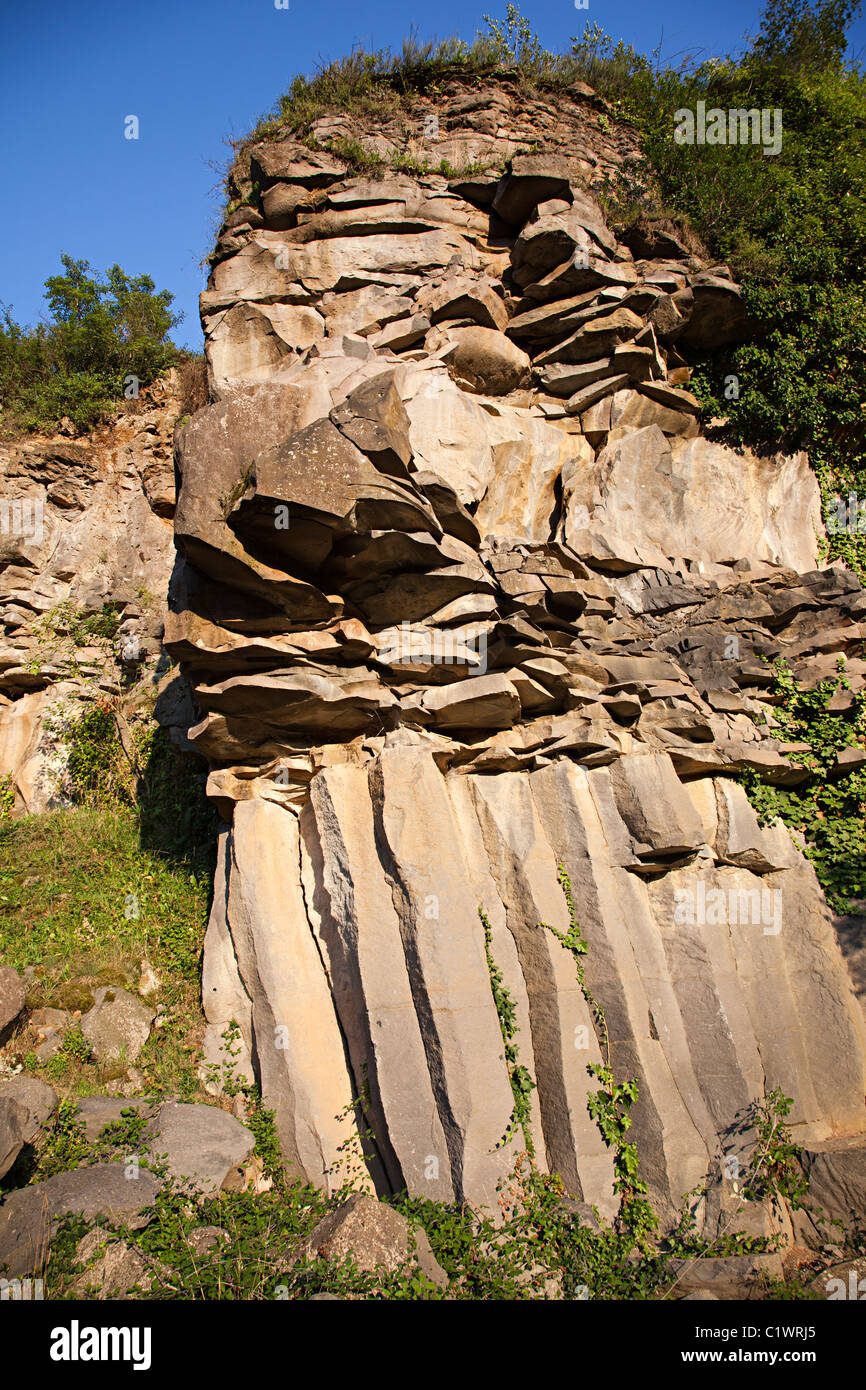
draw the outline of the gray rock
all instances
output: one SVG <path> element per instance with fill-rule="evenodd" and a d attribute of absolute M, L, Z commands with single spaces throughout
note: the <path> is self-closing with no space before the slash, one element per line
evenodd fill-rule
<path fill-rule="evenodd" d="M 137 1059 L 149 1036 L 156 1011 L 126 989 L 101 987 L 95 991 L 96 1004 L 81 1019 L 81 1029 L 98 1062 L 115 1061 L 122 1057 L 128 1064 Z"/>
<path fill-rule="evenodd" d="M 757 1254 L 749 1255 L 692 1259 L 679 1259 L 671 1261 L 670 1268 L 676 1282 L 675 1287 L 678 1292 L 707 1294 L 723 1300 L 741 1299 L 749 1288 L 754 1285 L 762 1274 L 778 1276 L 782 1273 L 782 1261 L 780 1254 Z"/>
<path fill-rule="evenodd" d="M 90 1220 L 100 1216 L 126 1223 L 134 1229 L 146 1225 L 149 1219 L 144 1210 L 154 1202 L 162 1183 L 160 1179 L 145 1169 L 114 1163 L 90 1166 L 59 1174 L 49 1180 L 9 1193 L 0 1209 L 0 1271 L 6 1266 L 8 1278 L 41 1272 L 48 1252 L 49 1241 L 63 1216 L 74 1213 Z"/>
<path fill-rule="evenodd" d="M 448 330 L 453 344 L 443 356 L 458 384 L 471 391 L 493 396 L 504 395 L 529 383 L 530 358 L 499 330 L 482 327 L 472 326 Z"/>
<path fill-rule="evenodd" d="M 99 1300 L 121 1300 L 136 1296 L 137 1291 L 150 1292 L 162 1275 L 169 1275 L 170 1271 L 158 1262 L 148 1259 L 140 1250 L 123 1240 L 114 1239 L 98 1228 L 87 1233 L 76 1247 L 75 1262 L 84 1268 L 72 1281 L 72 1291 L 79 1299 L 94 1295 Z"/>
<path fill-rule="evenodd" d="M 255 1140 L 250 1131 L 232 1116 L 217 1107 L 164 1102 L 147 1128 L 145 1141 L 149 1147 L 152 1159 L 164 1162 L 168 1173 L 177 1180 L 202 1191 L 239 1190 L 243 1181 L 243 1166 L 254 1148 Z"/>
<path fill-rule="evenodd" d="M 122 1119 L 124 1110 L 133 1109 L 141 1115 L 151 1114 L 155 1108 L 142 1098 L 119 1098 L 98 1096 L 78 1098 L 78 1119 L 84 1126 L 87 1139 L 92 1142 L 96 1140 L 107 1125 L 119 1123 Z"/>
<path fill-rule="evenodd" d="M 447 1286 L 447 1276 L 433 1255 L 426 1232 L 419 1226 L 411 1226 L 404 1217 L 390 1207 L 369 1195 L 356 1193 L 321 1220 L 300 1248 L 299 1257 L 337 1262 L 349 1256 L 364 1273 L 381 1268 L 393 1273 L 406 1264 L 416 1264 L 423 1274 L 441 1289 Z"/>
<path fill-rule="evenodd" d="M 809 1192 L 812 1203 L 821 1208 L 829 1219 L 839 1221 L 846 1225 L 854 1218 L 862 1220 L 866 1209 L 866 1142 L 861 1134 L 850 1137 L 827 1141 L 821 1145 L 810 1145 L 804 1148 L 802 1158 L 805 1173 L 809 1180 Z"/>
<path fill-rule="evenodd" d="M 24 981 L 11 966 L 0 965 L 0 1039 L 15 1024 L 24 1009 L 26 989 Z"/>
<path fill-rule="evenodd" d="M 15 1100 L 5 1097 L 0 1097 L 0 1178 L 4 1177 L 14 1164 L 25 1143 L 25 1132 L 29 1128 L 30 1112 L 26 1107 Z"/>
<path fill-rule="evenodd" d="M 57 1106 L 57 1096 L 53 1089 L 44 1081 L 25 1075 L 20 1075 L 0 1080 L 0 1099 L 6 1098 L 16 1102 L 30 1113 L 22 1132 L 25 1143 L 32 1143 L 46 1122 L 53 1114 Z"/>
<path fill-rule="evenodd" d="M 229 1237 L 227 1233 L 223 1228 L 210 1225 L 196 1228 L 188 1233 L 187 1242 L 195 1256 L 201 1256 L 209 1253 Z"/>

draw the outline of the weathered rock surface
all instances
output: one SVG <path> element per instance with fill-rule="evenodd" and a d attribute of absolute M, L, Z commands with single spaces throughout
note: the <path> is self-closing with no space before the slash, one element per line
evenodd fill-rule
<path fill-rule="evenodd" d="M 30 1111 L 17 1101 L 0 1095 L 0 1178 L 4 1177 L 14 1164 L 25 1143 L 25 1136 L 30 1120 Z"/>
<path fill-rule="evenodd" d="M 27 437 L 0 445 L 0 492 L 22 519 L 0 533 L 0 777 L 8 777 L 14 794 L 13 815 L 34 814 L 70 804 L 63 730 L 96 699 L 114 696 L 136 676 L 140 688 L 158 684 L 167 666 L 160 648 L 166 592 L 174 556 L 172 525 L 175 503 L 175 479 L 172 458 L 174 424 L 181 410 L 179 377 L 174 371 L 123 405 L 114 418 L 83 439 Z M 114 638 L 87 637 L 84 626 L 102 619 L 108 603 L 118 624 Z M 177 729 L 190 722 L 182 716 L 173 720 Z"/>
<path fill-rule="evenodd" d="M 127 1167 L 119 1162 L 76 1169 L 7 1194 L 0 1211 L 0 1271 L 6 1266 L 7 1277 L 25 1276 L 41 1270 L 48 1250 L 49 1240 L 64 1215 L 75 1212 L 88 1220 L 101 1216 L 126 1223 L 134 1229 L 148 1223 L 145 1209 L 153 1203 L 161 1185 L 161 1181 L 145 1169 L 136 1169 L 136 1177 L 127 1177 Z"/>
<path fill-rule="evenodd" d="M 147 1259 L 140 1250 L 125 1241 L 107 1237 L 105 1232 L 97 1228 L 87 1233 L 78 1244 L 75 1251 L 75 1262 L 83 1268 L 72 1282 L 72 1291 L 79 1299 L 94 1295 L 98 1300 L 123 1300 L 140 1292 L 149 1293 L 162 1276 L 171 1273 L 156 1261 Z"/>
<path fill-rule="evenodd" d="M 25 983 L 15 970 L 8 966 L 0 965 L 0 1038 L 18 1021 L 24 1008 L 26 992 Z"/>
<path fill-rule="evenodd" d="M 128 990 L 112 987 L 100 987 L 94 992 L 95 1006 L 81 1017 L 81 1030 L 97 1060 L 102 1062 L 124 1060 L 130 1064 L 137 1059 L 149 1036 L 156 1011 Z"/>
<path fill-rule="evenodd" d="M 0 1079 L 0 1101 L 8 1099 L 27 1111 L 28 1117 L 22 1126 L 22 1135 L 25 1143 L 32 1143 L 57 1107 L 57 1096 L 51 1086 L 39 1079 L 23 1075 L 19 1075 L 5 1079 Z"/>
<path fill-rule="evenodd" d="M 190 689 L 183 728 L 210 766 L 208 786 L 224 820 L 204 963 L 205 1065 L 226 1062 L 225 1030 L 241 1032 L 234 1072 L 258 1080 L 292 1171 L 335 1191 L 342 1147 L 358 1125 L 372 1130 L 369 1187 L 496 1207 L 497 1186 L 529 1139 L 540 1168 L 560 1173 L 572 1199 L 615 1215 L 612 1158 L 586 1108 L 593 1063 L 639 1081 L 632 1130 L 655 1207 L 669 1222 L 685 1194 L 710 1178 L 700 1217 L 710 1228 L 727 1209 L 720 1171 L 750 1104 L 778 1085 L 794 1100 L 789 1121 L 837 1205 L 859 1190 L 866 1084 L 866 1025 L 815 873 L 781 823 L 761 827 L 735 777 L 749 770 L 783 786 L 804 776 L 764 697 L 778 657 L 811 689 L 845 658 L 849 700 L 864 687 L 866 595 L 844 565 L 819 566 L 819 492 L 805 456 L 758 458 L 706 440 L 690 384 L 692 355 L 752 333 L 738 286 L 667 224 L 642 222 L 622 242 L 605 222 L 598 195 L 635 150 L 586 90 L 535 101 L 507 85 L 468 92 L 457 79 L 445 92 L 453 111 L 420 98 L 409 122 L 328 114 L 312 122 L 313 150 L 295 138 L 262 142 L 240 154 L 231 178 L 238 203 L 221 232 L 201 305 L 213 401 L 177 432 L 177 546 L 164 641 Z M 41 725 L 47 684 L 30 685 L 17 647 L 0 670 L 16 700 L 0 716 L 0 735 L 21 765 Z M 513 997 L 520 1062 L 535 1080 L 523 1135 L 511 1132 L 513 1097 L 487 951 Z M 358 178 L 325 145 L 355 138 L 385 159 L 410 157 L 418 173 Z M 567 869 L 586 949 L 586 985 L 607 1018 L 601 1029 L 561 938 L 571 927 L 559 867 Z M 437 168 L 479 162 L 486 172 L 450 178 L 418 168 L 426 158 Z M 21 604 L 20 561 L 4 571 L 13 615 Z M 424 136 L 429 114 L 443 115 L 440 138 Z M 551 136 L 543 153 L 527 154 L 541 127 Z"/>
<path fill-rule="evenodd" d="M 612 1159 L 586 1109 L 588 1063 L 605 1061 L 640 1082 L 633 1129 L 654 1203 L 668 1220 L 688 1190 L 715 1174 L 750 1103 L 778 1084 L 793 1097 L 793 1131 L 816 1150 L 862 1136 L 866 1031 L 816 878 L 781 824 L 762 828 L 732 775 L 748 768 L 782 784 L 799 778 L 795 754 L 758 715 L 767 682 L 764 660 L 785 656 L 798 678 L 814 684 L 841 652 L 854 689 L 862 688 L 860 584 L 840 566 L 818 569 L 819 489 L 804 457 L 757 459 L 704 439 L 687 353 L 750 333 L 737 285 L 691 253 L 667 224 L 642 224 L 626 247 L 605 223 L 595 192 L 605 177 L 596 117 L 575 97 L 570 151 L 556 136 L 542 155 L 498 145 L 510 166 L 474 182 L 421 174 L 371 183 L 291 140 L 259 148 L 269 162 L 260 222 L 226 229 L 202 307 L 217 403 L 197 415 L 180 438 L 179 563 L 167 636 L 204 714 L 189 736 L 213 764 L 209 786 L 226 820 L 205 957 L 206 1059 L 219 1060 L 225 1028 L 240 1026 L 242 1067 L 257 1072 L 292 1168 L 325 1187 L 360 1090 L 375 1141 L 369 1176 L 376 1188 L 491 1205 L 519 1141 L 508 1133 L 513 1102 L 478 910 L 487 914 L 491 952 L 514 999 L 519 1057 L 537 1083 L 526 1126 L 540 1166 L 560 1173 L 573 1197 L 614 1215 Z M 269 314 L 305 306 L 324 324 L 316 342 L 254 359 L 222 314 Z M 600 1031 L 560 938 L 570 928 L 558 867 L 567 867 L 584 936 L 586 983 L 608 1019 Z M 503 138 L 477 128 L 471 103 L 448 126 L 472 153 Z M 704 1210 L 711 1223 L 726 1200 L 716 1184 Z M 389 126 L 377 147 L 386 157 L 401 141 Z M 498 119 L 521 121 L 510 93 Z"/>
<path fill-rule="evenodd" d="M 142 1141 L 149 1149 L 151 1158 L 165 1164 L 166 1171 L 179 1182 L 201 1191 L 240 1190 L 243 1180 L 242 1166 L 253 1150 L 255 1140 L 250 1131 L 231 1115 L 212 1106 L 164 1102 L 147 1126 Z"/>
<path fill-rule="evenodd" d="M 325 1260 L 337 1263 L 349 1257 L 361 1271 L 383 1270 L 392 1273 L 409 1264 L 414 1264 L 433 1283 L 443 1288 L 447 1285 L 447 1276 L 433 1255 L 426 1232 L 419 1225 L 411 1226 L 398 1212 L 368 1196 L 356 1193 L 321 1220 L 297 1253 L 300 1258 Z"/>

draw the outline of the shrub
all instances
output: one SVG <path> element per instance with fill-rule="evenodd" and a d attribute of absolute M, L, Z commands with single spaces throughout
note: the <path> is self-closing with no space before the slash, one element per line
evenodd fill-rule
<path fill-rule="evenodd" d="M 157 291 L 150 276 L 129 277 L 117 264 L 110 267 L 103 279 L 93 275 L 88 262 L 61 255 L 64 274 L 50 276 L 44 283 L 52 320 L 27 329 L 14 321 L 10 309 L 5 307 L 0 328 L 0 413 L 5 431 L 51 431 L 66 416 L 79 432 L 91 428 L 132 386 L 131 377 L 145 387 L 178 358 L 177 350 L 167 336 L 183 317 L 171 312 L 172 295 L 166 290 Z"/>

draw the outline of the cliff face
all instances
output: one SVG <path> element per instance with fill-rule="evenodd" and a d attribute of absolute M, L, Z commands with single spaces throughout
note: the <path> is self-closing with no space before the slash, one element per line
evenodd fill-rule
<path fill-rule="evenodd" d="M 165 598 L 174 556 L 172 525 L 175 497 L 172 439 L 178 408 L 176 375 L 170 374 L 86 438 L 31 438 L 0 445 L 0 478 L 4 510 L 0 535 L 0 776 L 7 780 L 14 814 L 36 813 L 65 804 L 63 727 L 99 696 L 115 697 L 137 683 L 139 696 L 164 675 L 167 664 L 161 646 Z M 104 604 L 110 606 L 113 641 L 99 636 Z M 166 699 L 166 723 L 173 718 Z"/>
<path fill-rule="evenodd" d="M 492 957 L 515 1001 L 519 1058 L 536 1082 L 527 1129 L 539 1162 L 608 1216 L 615 1208 L 611 1157 L 585 1107 L 594 1062 L 640 1082 L 632 1127 L 652 1197 L 664 1218 L 709 1174 L 706 1218 L 751 1218 L 721 1175 L 750 1102 L 779 1085 L 795 1102 L 789 1119 L 801 1144 L 828 1155 L 863 1141 L 866 1031 L 814 872 L 781 824 L 762 828 L 732 773 L 751 768 L 782 784 L 798 779 L 789 748 L 753 717 L 777 655 L 811 686 L 859 648 L 866 597 L 844 567 L 817 568 L 820 498 L 806 459 L 740 455 L 701 436 L 688 382 L 690 353 L 749 333 L 740 295 L 726 268 L 705 263 L 668 226 L 649 227 L 618 243 L 598 200 L 631 148 L 588 91 L 530 104 L 506 83 L 475 91 L 455 83 L 438 105 L 420 101 L 407 124 L 323 118 L 313 130 L 318 149 L 288 138 L 250 147 L 234 172 L 241 203 L 226 220 L 202 308 L 214 400 L 179 433 L 178 546 L 165 643 L 195 688 L 200 714 L 188 737 L 210 762 L 209 789 L 226 820 L 204 962 L 210 1060 L 232 1020 L 241 1026 L 240 1068 L 256 1070 L 289 1159 L 308 1178 L 325 1186 L 345 1133 L 336 1119 L 362 1093 L 376 1145 L 371 1174 L 377 1186 L 495 1205 L 497 1186 L 526 1140 L 506 1136 L 514 1101 L 489 974 Z M 567 870 L 583 937 L 586 986 L 607 1019 L 602 1029 L 562 938 L 571 925 L 558 867 Z M 353 175 L 324 140 L 361 139 L 393 168 L 381 178 Z M 862 686 L 863 662 L 850 659 L 852 689 Z"/>

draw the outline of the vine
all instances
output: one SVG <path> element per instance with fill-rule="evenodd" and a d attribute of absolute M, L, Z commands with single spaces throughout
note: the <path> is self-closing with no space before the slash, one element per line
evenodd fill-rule
<path fill-rule="evenodd" d="M 503 1040 L 505 1059 L 514 1102 L 512 1112 L 505 1132 L 495 1148 L 501 1148 L 514 1136 L 518 1128 L 522 1131 L 529 1158 L 535 1158 L 530 1126 L 530 1096 L 536 1084 L 528 1071 L 519 1061 L 519 1054 L 515 1040 L 517 1032 L 515 1003 L 492 954 L 492 930 L 484 910 L 479 906 L 478 911 L 484 930 L 485 950 L 493 998 Z"/>
<path fill-rule="evenodd" d="M 599 1030 L 606 1059 L 606 1063 L 588 1063 L 587 1072 L 601 1083 L 600 1088 L 587 1097 L 587 1109 L 612 1152 L 614 1171 L 614 1190 L 620 1199 L 618 1220 L 621 1228 L 630 1232 L 641 1249 L 645 1249 L 651 1232 L 657 1229 L 658 1221 L 647 1196 L 648 1188 L 639 1175 L 639 1161 L 636 1144 L 625 1139 L 631 1124 L 630 1111 L 639 1094 L 638 1082 L 634 1078 L 617 1084 L 610 1063 L 610 1040 L 604 1011 L 589 989 L 582 957 L 587 954 L 588 945 L 580 930 L 570 877 L 561 863 L 557 875 L 566 903 L 569 919 L 568 931 L 563 932 L 543 922 L 538 925 L 550 931 L 573 956 L 578 980 L 584 997 Z"/>

